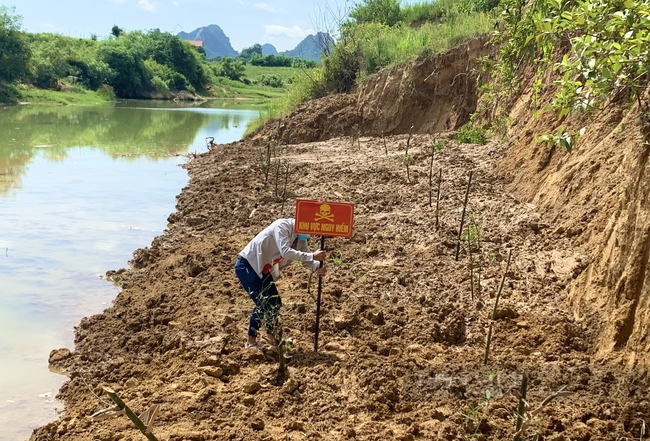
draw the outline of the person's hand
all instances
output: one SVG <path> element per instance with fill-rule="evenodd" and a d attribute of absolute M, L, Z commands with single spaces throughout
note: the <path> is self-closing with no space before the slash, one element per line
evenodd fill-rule
<path fill-rule="evenodd" d="M 322 277 L 326 276 L 327 272 L 327 268 L 325 267 L 319 267 L 315 272 L 318 276 Z"/>
<path fill-rule="evenodd" d="M 323 262 L 326 258 L 327 253 L 323 250 L 319 250 L 313 253 L 313 258 L 316 262 L 317 261 Z"/>

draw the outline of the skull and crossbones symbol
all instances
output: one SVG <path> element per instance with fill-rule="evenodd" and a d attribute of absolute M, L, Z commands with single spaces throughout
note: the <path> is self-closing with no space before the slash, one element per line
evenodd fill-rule
<path fill-rule="evenodd" d="M 322 204 L 320 207 L 320 212 L 316 213 L 315 217 L 315 221 L 327 220 L 331 222 L 334 222 L 334 216 L 331 212 L 331 208 L 330 205 L 326 204 Z"/>

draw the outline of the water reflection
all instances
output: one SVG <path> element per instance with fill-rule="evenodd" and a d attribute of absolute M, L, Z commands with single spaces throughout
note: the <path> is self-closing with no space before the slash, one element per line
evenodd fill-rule
<path fill-rule="evenodd" d="M 174 211 L 175 198 L 187 181 L 186 172 L 178 166 L 186 159 L 174 155 L 191 151 L 205 151 L 205 137 L 212 135 L 219 144 L 234 141 L 241 137 L 247 123 L 258 116 L 258 111 L 228 110 L 207 107 L 189 108 L 168 103 L 127 102 L 105 107 L 75 107 L 33 106 L 0 108 L 0 439 L 26 440 L 33 428 L 54 419 L 53 409 L 63 407 L 53 399 L 65 378 L 48 371 L 47 359 L 50 349 L 73 346 L 73 328 L 83 316 L 99 313 L 108 306 L 117 293 L 116 288 L 97 276 L 109 270 L 125 267 L 135 249 L 146 246 L 166 227 L 167 216 Z"/>
<path fill-rule="evenodd" d="M 259 114 L 253 110 L 218 109 L 207 107 L 194 108 L 167 102 L 144 102 L 137 101 L 97 107 L 63 106 L 17 106 L 0 109 L 0 197 L 7 196 L 12 190 L 19 189 L 27 166 L 37 154 L 52 162 L 58 162 L 68 158 L 68 148 L 81 146 L 96 149 L 111 157 L 133 158 L 144 155 L 153 158 L 187 152 L 190 146 L 190 151 L 202 150 L 205 140 L 197 139 L 198 134 L 207 129 L 212 136 L 217 135 L 217 142 L 231 142 L 233 130 L 240 138 L 247 124 Z M 229 133 L 225 139 L 218 139 L 221 132 Z M 213 107 L 220 103 L 210 102 Z M 256 104 L 246 104 L 254 108 Z"/>

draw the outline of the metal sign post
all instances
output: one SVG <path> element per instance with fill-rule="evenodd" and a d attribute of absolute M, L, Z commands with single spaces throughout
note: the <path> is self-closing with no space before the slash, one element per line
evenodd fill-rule
<path fill-rule="evenodd" d="M 318 350 L 319 325 L 320 317 L 321 296 L 322 292 L 322 277 L 319 275 L 317 301 L 316 318 L 315 338 L 314 343 L 314 351 L 317 352 Z M 321 240 L 320 249 L 324 251 L 325 240 L 325 236 L 321 236 Z M 324 267 L 323 266 L 323 262 L 320 263 L 320 268 Z"/>
<path fill-rule="evenodd" d="M 325 245 L 325 236 L 352 238 L 353 228 L 354 204 L 348 203 L 301 200 L 296 200 L 296 214 L 295 227 L 294 231 L 298 234 L 304 234 L 321 235 L 321 240 L 320 249 L 324 251 Z M 318 344 L 321 300 L 322 292 L 322 277 L 319 276 L 316 316 L 314 351 L 318 352 Z M 321 261 L 320 265 L 321 269 L 323 265 Z"/>

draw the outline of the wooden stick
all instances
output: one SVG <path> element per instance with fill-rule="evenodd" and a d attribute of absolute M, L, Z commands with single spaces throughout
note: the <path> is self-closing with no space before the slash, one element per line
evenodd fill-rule
<path fill-rule="evenodd" d="M 276 198 L 279 196 L 278 193 L 278 187 L 279 175 L 280 165 L 281 165 L 280 161 L 276 159 L 276 170 L 275 189 L 275 196 Z"/>
<path fill-rule="evenodd" d="M 442 173 L 442 168 L 440 168 L 439 172 L 438 185 L 436 203 L 436 208 L 435 212 L 436 220 L 436 230 L 440 229 L 439 228 L 439 205 L 441 189 Z"/>
<path fill-rule="evenodd" d="M 499 301 L 500 297 L 504 284 L 505 280 L 509 267 L 511 259 L 512 251 L 510 248 L 509 252 L 506 268 L 502 277 L 498 290 L 495 300 L 495 303 L 491 317 L 492 320 L 495 320 Z"/>
<path fill-rule="evenodd" d="M 435 137 L 432 142 L 431 161 L 430 165 L 429 184 L 429 206 L 432 207 L 432 172 L 434 159 L 435 147 Z"/>
<path fill-rule="evenodd" d="M 289 174 L 290 164 L 291 163 L 287 162 L 286 165 L 285 181 L 284 183 L 283 198 L 281 212 L 281 216 L 283 216 L 283 213 L 286 200 L 286 193 L 288 178 Z"/>
<path fill-rule="evenodd" d="M 466 190 L 462 213 L 459 230 L 455 254 L 455 260 L 458 261 L 459 254 L 460 250 L 460 245 L 462 234 L 463 229 L 466 210 L 471 183 L 473 171 L 470 171 L 469 178 Z"/>
<path fill-rule="evenodd" d="M 116 392 L 111 389 L 104 387 L 103 389 L 110 397 L 116 404 L 119 408 L 124 410 L 126 414 L 129 418 L 140 431 L 151 441 L 159 441 L 152 433 L 147 432 L 147 428 L 137 415 L 126 405 L 116 393 Z"/>
<path fill-rule="evenodd" d="M 265 183 L 268 182 L 268 177 L 269 171 L 271 164 L 270 157 L 271 159 L 271 145 L 270 141 L 267 145 L 267 153 L 265 167 Z"/>
<path fill-rule="evenodd" d="M 407 141 L 407 145 L 406 149 L 407 153 L 410 145 L 410 141 L 412 136 L 412 132 L 414 127 L 414 125 L 411 125 L 409 132 L 409 135 Z"/>
<path fill-rule="evenodd" d="M 387 146 L 386 141 L 384 136 L 384 132 L 382 130 L 382 139 L 385 151 L 386 158 L 388 155 Z"/>
<path fill-rule="evenodd" d="M 468 241 L 469 249 L 468 247 L 469 255 L 469 261 L 470 277 L 471 299 L 473 302 L 474 298 L 474 286 L 473 265 L 473 259 L 471 247 L 470 234 L 470 226 L 468 225 L 467 229 Z"/>
<path fill-rule="evenodd" d="M 318 352 L 319 323 L 320 319 L 321 293 L 322 295 L 322 278 L 323 277 L 319 276 L 318 287 L 317 301 L 316 320 L 315 338 L 314 345 L 314 351 Z M 325 250 L 325 236 L 321 236 L 320 250 Z M 323 262 L 320 262 L 320 269 L 323 265 Z"/>

